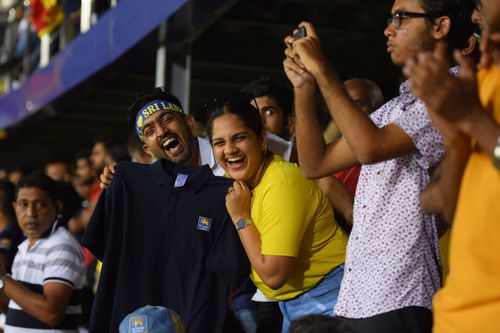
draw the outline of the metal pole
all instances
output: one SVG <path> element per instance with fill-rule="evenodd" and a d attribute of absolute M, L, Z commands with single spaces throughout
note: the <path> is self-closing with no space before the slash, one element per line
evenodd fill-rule
<path fill-rule="evenodd" d="M 156 57 L 156 64 L 155 83 L 155 87 L 162 86 L 160 85 L 165 85 L 166 81 L 165 75 L 166 70 L 167 50 L 166 45 L 167 25 L 167 21 L 162 22 L 159 28 L 158 47 Z"/>

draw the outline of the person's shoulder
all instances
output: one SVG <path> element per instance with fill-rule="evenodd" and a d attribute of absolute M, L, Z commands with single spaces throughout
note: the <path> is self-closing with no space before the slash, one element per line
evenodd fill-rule
<path fill-rule="evenodd" d="M 477 78 L 480 85 L 491 81 L 491 82 L 495 84 L 493 85 L 500 86 L 500 67 L 497 66 L 493 64 L 492 65 L 488 67 L 482 68 L 477 72 Z"/>
<path fill-rule="evenodd" d="M 136 182 L 147 183 L 147 179 L 152 179 L 152 174 L 157 167 L 156 162 L 152 164 L 146 164 L 138 163 L 127 161 L 122 161 L 117 164 L 114 175 L 113 180 L 118 179 L 116 180 L 131 182 Z"/>
<path fill-rule="evenodd" d="M 268 184 L 286 183 L 300 181 L 305 181 L 307 180 L 304 176 L 299 166 L 295 163 L 290 162 L 283 160 L 279 155 L 274 155 L 272 161 L 268 167 L 263 178 L 261 182 Z"/>
<path fill-rule="evenodd" d="M 68 245 L 76 249 L 80 252 L 81 248 L 81 246 L 74 236 L 65 228 L 65 227 L 61 226 L 56 229 L 56 231 L 51 234 L 48 240 L 53 246 L 59 245 L 63 244 Z"/>
<path fill-rule="evenodd" d="M 137 163 L 129 161 L 121 161 L 116 165 L 115 174 L 132 174 L 137 173 L 146 172 L 151 169 L 151 164 L 147 164 Z"/>
<path fill-rule="evenodd" d="M 296 175 L 302 175 L 302 173 L 299 166 L 295 163 L 284 160 L 281 156 L 277 155 L 273 155 L 273 160 L 269 166 L 269 171 L 275 173 L 282 173 Z"/>
<path fill-rule="evenodd" d="M 234 180 L 230 178 L 214 175 L 212 174 L 207 177 L 205 184 L 206 186 L 226 188 L 226 189 L 233 184 Z"/>

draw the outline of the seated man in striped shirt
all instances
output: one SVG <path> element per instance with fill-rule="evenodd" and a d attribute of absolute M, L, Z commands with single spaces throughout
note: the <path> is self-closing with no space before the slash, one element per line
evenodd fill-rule
<path fill-rule="evenodd" d="M 62 207 L 61 201 L 58 199 L 56 183 L 47 176 L 39 174 L 25 177 L 16 186 L 14 207 L 18 222 L 27 239 L 19 245 L 12 267 L 12 276 L 5 274 L 4 268 L 0 266 L 0 288 L 5 295 L 10 298 L 7 313 L 5 332 L 76 332 L 81 311 L 80 292 L 82 287 L 83 263 L 81 248 L 75 238 L 63 227 L 58 228 L 58 217 Z"/>

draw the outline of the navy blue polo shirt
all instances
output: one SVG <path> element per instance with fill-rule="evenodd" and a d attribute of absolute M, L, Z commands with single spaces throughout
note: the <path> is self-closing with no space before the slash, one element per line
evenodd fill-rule
<path fill-rule="evenodd" d="M 90 320 L 90 332 L 117 332 L 119 324 L 126 315 L 145 305 L 160 305 L 171 309 L 180 314 L 186 326 L 186 332 L 221 332 L 223 328 L 230 284 L 238 287 L 249 273 L 249 263 L 236 231 L 225 208 L 225 196 L 232 181 L 214 176 L 208 166 L 182 166 L 163 159 L 151 165 L 123 162 L 118 164 L 112 183 L 101 195 L 83 237 L 83 244 L 99 259 L 104 262 Z"/>

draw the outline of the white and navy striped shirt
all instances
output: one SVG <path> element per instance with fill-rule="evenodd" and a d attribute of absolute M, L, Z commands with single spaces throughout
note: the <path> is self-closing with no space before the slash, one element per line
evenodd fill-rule
<path fill-rule="evenodd" d="M 44 283 L 54 282 L 65 284 L 73 288 L 72 294 L 66 310 L 66 315 L 60 324 L 54 328 L 38 320 L 24 311 L 16 302 L 10 300 L 8 307 L 5 332 L 10 333 L 20 332 L 29 333 L 47 332 L 67 333 L 76 331 L 82 310 L 81 305 L 81 294 L 83 274 L 83 259 L 81 247 L 75 238 L 63 226 L 51 231 L 47 237 L 39 240 L 28 250 L 28 239 L 20 244 L 12 266 L 12 277 L 31 291 L 42 294 Z"/>

